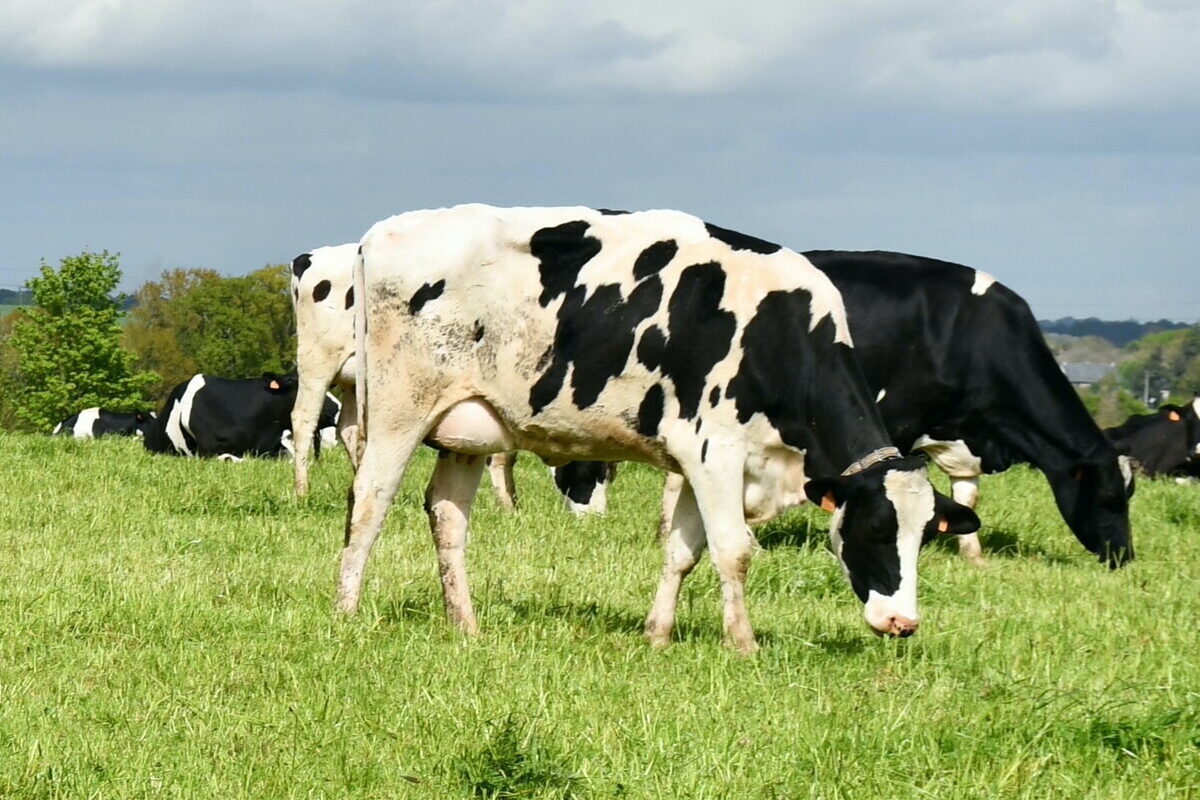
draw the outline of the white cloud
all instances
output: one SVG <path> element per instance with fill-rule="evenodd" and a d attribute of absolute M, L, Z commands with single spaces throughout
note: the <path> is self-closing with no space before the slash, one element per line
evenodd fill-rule
<path fill-rule="evenodd" d="M 844 0 L 838 3 L 763 0 L 749 9 L 742 3 L 683 0 L 593 0 L 587 3 L 563 3 L 558 0 L 479 0 L 475 2 L 352 0 L 9 0 L 0 7 L 0 59 L 26 68 L 204 75 L 217 80 L 271 82 L 272 76 L 299 84 L 337 82 L 363 92 L 413 96 L 468 92 L 474 96 L 570 98 L 586 91 L 658 96 L 759 92 L 781 97 L 853 103 L 856 99 L 931 106 L 964 104 L 984 108 L 1200 107 L 1200 5 L 1180 0 L 980 0 Z"/>

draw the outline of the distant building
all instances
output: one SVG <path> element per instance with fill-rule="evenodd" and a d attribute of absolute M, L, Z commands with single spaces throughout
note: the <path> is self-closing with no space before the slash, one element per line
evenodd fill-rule
<path fill-rule="evenodd" d="M 1088 362 L 1061 363 L 1061 368 L 1071 384 L 1079 387 L 1086 388 L 1096 384 L 1109 375 L 1114 374 L 1116 370 L 1116 363 Z"/>

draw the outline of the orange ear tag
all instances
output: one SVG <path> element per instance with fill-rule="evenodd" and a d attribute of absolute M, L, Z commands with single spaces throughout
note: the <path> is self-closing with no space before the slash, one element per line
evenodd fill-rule
<path fill-rule="evenodd" d="M 836 504 L 832 492 L 828 492 L 822 499 L 820 506 L 825 512 L 833 512 L 836 508 Z"/>
<path fill-rule="evenodd" d="M 1168 419 L 1173 422 L 1178 422 L 1182 419 L 1178 412 L 1172 410 L 1168 414 Z"/>
<path fill-rule="evenodd" d="M 946 533 L 949 528 L 949 524 L 946 518 L 943 517 L 939 519 L 938 528 L 939 533 Z"/>
<path fill-rule="evenodd" d="M 280 384 L 275 380 L 271 380 L 268 385 L 270 389 L 275 390 L 280 389 Z"/>

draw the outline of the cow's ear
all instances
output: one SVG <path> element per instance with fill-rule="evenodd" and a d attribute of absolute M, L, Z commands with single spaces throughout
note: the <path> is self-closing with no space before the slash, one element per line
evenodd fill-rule
<path fill-rule="evenodd" d="M 815 478 L 808 481 L 805 486 L 805 493 L 809 500 L 826 511 L 830 513 L 845 502 L 845 484 L 836 478 Z"/>
<path fill-rule="evenodd" d="M 1158 414 L 1172 422 L 1177 422 L 1181 421 L 1184 409 L 1174 404 L 1164 404 L 1158 408 Z"/>
<path fill-rule="evenodd" d="M 937 533 L 948 535 L 963 535 L 977 532 L 980 527 L 980 520 L 973 510 L 940 493 L 935 491 L 935 514 L 931 524 L 935 526 Z"/>

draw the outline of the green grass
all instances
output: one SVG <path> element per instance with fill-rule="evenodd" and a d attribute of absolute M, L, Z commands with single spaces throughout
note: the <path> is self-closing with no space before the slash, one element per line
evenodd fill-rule
<path fill-rule="evenodd" d="M 465 641 L 443 619 L 433 551 L 419 500 L 433 461 L 426 452 L 415 464 L 371 560 L 361 614 L 345 621 L 331 613 L 349 469 L 341 451 L 320 460 L 308 502 L 291 498 L 289 462 L 222 463 L 149 456 L 135 443 L 5 435 L 0 444 L 0 797 L 6 798 L 960 798 L 1141 798 L 1200 797 L 1200 490 L 1143 480 L 1133 506 L 1139 561 L 1111 575 L 1080 548 L 1060 520 L 1041 476 L 1023 469 L 983 480 L 981 513 L 990 569 L 969 569 L 947 545 L 926 548 L 921 565 L 922 630 L 910 640 L 876 640 L 823 541 L 826 519 L 819 511 L 798 511 L 763 528 L 748 587 L 749 607 L 763 650 L 742 658 L 720 647 L 719 590 L 707 563 L 685 585 L 676 644 L 656 653 L 639 636 L 661 563 L 653 537 L 661 479 L 649 469 L 628 465 L 617 478 L 608 518 L 577 521 L 561 510 L 544 466 L 527 458 L 517 468 L 522 510 L 506 515 L 485 485 L 477 505 L 469 563 L 482 634 Z"/>

